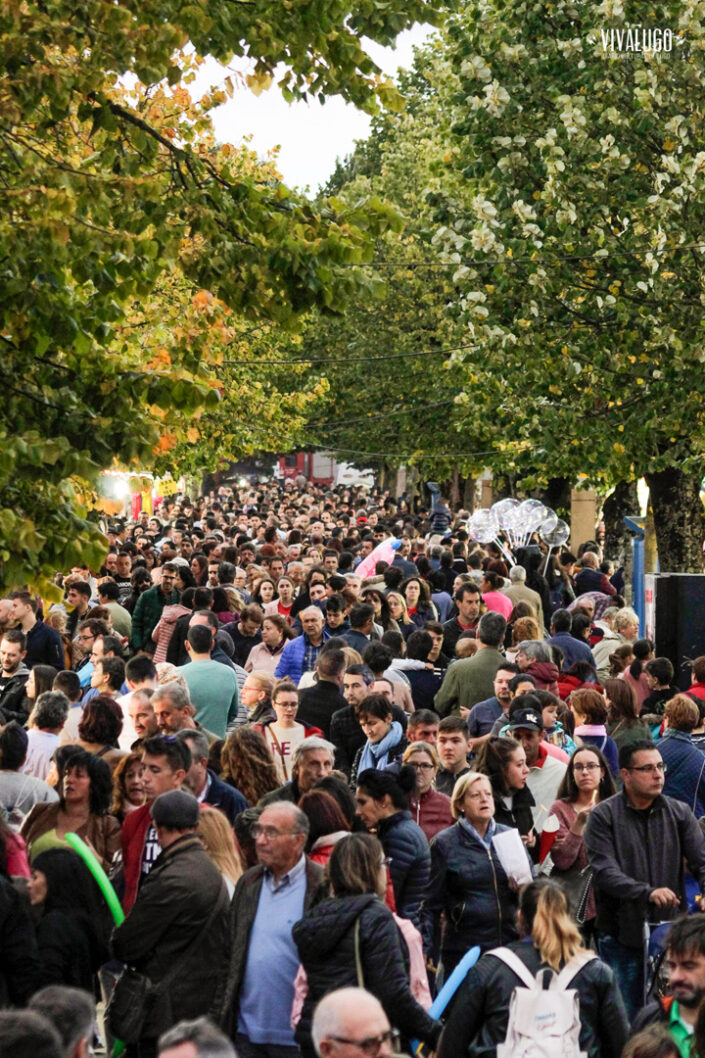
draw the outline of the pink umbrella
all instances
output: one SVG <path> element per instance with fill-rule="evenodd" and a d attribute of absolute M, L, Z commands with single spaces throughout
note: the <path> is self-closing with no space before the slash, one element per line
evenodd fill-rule
<path fill-rule="evenodd" d="M 369 555 L 361 561 L 354 571 L 356 575 L 364 579 L 374 575 L 376 563 L 380 561 L 384 561 L 391 565 L 393 561 L 395 553 L 401 545 L 401 540 L 399 539 L 388 537 L 375 547 Z"/>

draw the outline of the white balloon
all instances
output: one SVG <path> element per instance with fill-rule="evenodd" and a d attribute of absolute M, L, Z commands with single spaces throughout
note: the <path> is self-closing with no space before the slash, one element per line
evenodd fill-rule
<path fill-rule="evenodd" d="M 570 535 L 570 528 L 565 521 L 558 519 L 554 528 L 548 532 L 541 532 L 541 539 L 551 547 L 555 547 L 563 545 L 568 539 Z"/>
<path fill-rule="evenodd" d="M 495 515 L 490 509 L 480 509 L 474 513 L 470 520 L 473 535 L 475 539 L 481 543 L 489 543 L 495 539 L 499 531 L 499 525 Z"/>

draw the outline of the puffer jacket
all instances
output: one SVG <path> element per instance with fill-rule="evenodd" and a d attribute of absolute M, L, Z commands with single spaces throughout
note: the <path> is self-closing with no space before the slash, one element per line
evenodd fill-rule
<path fill-rule="evenodd" d="M 377 829 L 377 836 L 389 861 L 389 870 L 393 886 L 397 912 L 402 917 L 408 918 L 421 930 L 421 905 L 426 896 L 429 883 L 431 858 L 429 844 L 421 828 L 414 822 L 408 810 L 402 810 L 379 822 Z"/>
<path fill-rule="evenodd" d="M 409 799 L 409 806 L 413 819 L 423 831 L 429 842 L 441 831 L 453 825 L 453 818 L 450 805 L 450 797 L 432 788 L 419 796 L 413 794 Z"/>
<path fill-rule="evenodd" d="M 506 1039 L 510 1001 L 515 988 L 520 984 L 520 978 L 506 965 L 488 951 L 469 972 L 457 993 L 437 1051 L 438 1058 L 457 1058 L 468 1055 L 472 1058 L 495 1058 L 497 1045 Z M 593 959 L 580 969 L 570 985 L 578 992 L 580 1007 L 580 1048 L 590 1058 L 620 1058 L 629 1030 L 626 1013 L 613 971 L 599 959 Z M 537 948 L 528 940 L 507 944 L 534 975 L 544 966 Z"/>
<path fill-rule="evenodd" d="M 436 835 L 431 846 L 432 865 L 430 890 L 422 910 L 424 940 L 434 962 L 438 954 L 438 945 L 434 930 L 442 912 L 446 915 L 441 948 L 445 967 L 454 966 L 470 947 L 478 945 L 484 950 L 516 939 L 517 933 L 514 923 L 518 902 L 516 893 L 510 889 L 507 876 L 494 849 L 490 849 L 458 822 Z M 497 824 L 496 833 L 505 832 L 512 828 Z"/>
<path fill-rule="evenodd" d="M 308 979 L 308 990 L 295 1038 L 305 1053 L 312 1053 L 310 1031 L 313 1010 L 320 999 L 335 989 L 359 985 L 355 956 L 355 925 L 359 920 L 359 947 L 364 987 L 379 999 L 391 1023 L 407 1037 L 417 1037 L 434 1047 L 440 1032 L 440 1026 L 414 999 L 410 990 L 408 950 L 389 909 L 372 893 L 352 896 L 326 899 L 315 906 L 293 927 L 292 934 Z"/>

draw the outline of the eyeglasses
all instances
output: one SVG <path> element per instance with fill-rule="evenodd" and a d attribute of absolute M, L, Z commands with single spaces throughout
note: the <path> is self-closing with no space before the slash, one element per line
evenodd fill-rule
<path fill-rule="evenodd" d="M 398 1050 L 400 1043 L 400 1037 L 398 1031 L 391 1029 L 377 1036 L 369 1037 L 357 1040 L 335 1036 L 329 1036 L 328 1039 L 334 1042 L 350 1045 L 358 1048 L 362 1053 L 370 1058 L 377 1058 L 381 1049 L 384 1044 L 390 1044 L 395 1051 Z"/>
<path fill-rule="evenodd" d="M 259 824 L 254 824 L 250 829 L 250 833 L 255 840 L 261 836 L 268 841 L 273 840 L 281 836 L 294 836 L 293 832 L 283 832 L 276 828 L 271 826 L 263 826 Z"/>
<path fill-rule="evenodd" d="M 664 762 L 660 762 L 657 764 L 652 764 L 630 767 L 625 770 L 636 771 L 642 773 L 649 773 L 654 774 L 659 773 L 664 774 L 667 770 L 667 766 Z"/>
<path fill-rule="evenodd" d="M 411 766 L 416 769 L 419 770 L 429 771 L 434 769 L 435 765 L 431 763 L 410 761 Z"/>
<path fill-rule="evenodd" d="M 598 763 L 584 763 L 586 764 L 575 763 L 573 767 L 573 771 L 592 771 L 596 769 L 600 769 L 601 765 Z"/>

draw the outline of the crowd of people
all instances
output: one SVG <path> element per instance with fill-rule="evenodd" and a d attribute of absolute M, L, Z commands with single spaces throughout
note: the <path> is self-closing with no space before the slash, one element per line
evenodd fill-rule
<path fill-rule="evenodd" d="M 705 872 L 705 655 L 694 660 L 690 685 L 678 687 L 671 659 L 656 656 L 626 601 L 624 580 L 594 540 L 550 556 L 536 537 L 514 552 L 473 541 L 464 511 L 452 512 L 431 482 L 428 502 L 393 501 L 385 492 L 273 482 L 163 501 L 156 512 L 110 523 L 104 565 L 56 574 L 64 601 L 50 604 L 19 584 L 0 606 L 0 1054 L 86 1058 L 98 999 L 106 1008 L 99 1027 L 108 1049 L 119 1039 L 130 1057 L 374 1058 L 420 1042 L 441 1057 L 520 1054 L 540 1021 L 560 1023 L 565 1056 L 583 1051 L 593 1058 L 705 1057 L 705 916 L 699 911 Z M 118 892 L 125 918 L 116 926 L 94 876 L 68 836 L 82 838 Z M 481 951 L 440 1019 L 433 1001 L 474 946 Z M 531 988 L 544 974 L 556 980 L 543 998 Z M 571 1021 L 563 994 L 579 1012 Z"/>

